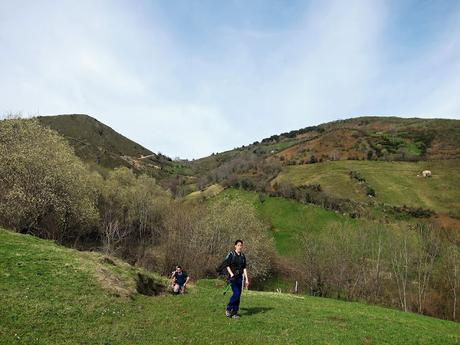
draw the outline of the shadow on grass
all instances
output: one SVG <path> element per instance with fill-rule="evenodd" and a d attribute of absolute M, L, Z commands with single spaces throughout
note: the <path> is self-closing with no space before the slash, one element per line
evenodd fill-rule
<path fill-rule="evenodd" d="M 274 308 L 268 307 L 254 307 L 252 308 L 241 308 L 241 311 L 244 312 L 244 315 L 248 315 L 248 316 L 257 314 L 261 313 L 265 313 L 273 309 Z"/>

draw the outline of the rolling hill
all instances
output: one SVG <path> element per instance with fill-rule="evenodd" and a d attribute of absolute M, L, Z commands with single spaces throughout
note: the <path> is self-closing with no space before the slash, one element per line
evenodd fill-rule
<path fill-rule="evenodd" d="M 445 223 L 452 227 L 458 226 L 460 214 L 459 194 L 460 160 L 460 120 L 455 120 L 384 117 L 362 117 L 336 121 L 272 136 L 259 142 L 190 162 L 190 168 L 201 183 L 197 186 L 192 179 L 190 190 L 202 190 L 201 194 L 194 195 L 206 196 L 209 186 L 217 184 L 268 193 L 283 181 L 296 186 L 316 186 L 325 195 L 338 201 L 345 200 L 375 206 L 376 204 L 402 208 L 407 207 L 431 210 L 443 219 L 448 218 Z M 418 176 L 425 168 L 433 171 L 433 177 L 427 180 Z"/>

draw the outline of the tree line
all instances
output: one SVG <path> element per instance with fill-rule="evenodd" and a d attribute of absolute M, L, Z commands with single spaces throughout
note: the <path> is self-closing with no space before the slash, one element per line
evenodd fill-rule
<path fill-rule="evenodd" d="M 460 248 L 458 244 L 458 234 L 445 232 L 430 225 L 423 223 L 396 225 L 370 223 L 359 228 L 346 224 L 332 224 L 320 233 L 305 231 L 299 239 L 303 254 L 298 263 L 298 271 L 291 277 L 302 282 L 306 292 L 312 295 L 373 303 L 452 320 L 459 321 L 458 308 L 458 298 L 460 291 Z"/>

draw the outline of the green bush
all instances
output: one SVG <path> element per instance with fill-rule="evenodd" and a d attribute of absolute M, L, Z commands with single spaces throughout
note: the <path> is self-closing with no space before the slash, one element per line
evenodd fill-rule
<path fill-rule="evenodd" d="M 95 178 L 75 155 L 73 151 L 66 141 L 55 132 L 50 129 L 42 127 L 35 119 L 7 119 L 0 122 L 0 223 L 22 232 L 27 232 L 61 241 L 72 240 L 94 229 L 97 224 L 99 215 L 96 207 L 96 197 Z"/>

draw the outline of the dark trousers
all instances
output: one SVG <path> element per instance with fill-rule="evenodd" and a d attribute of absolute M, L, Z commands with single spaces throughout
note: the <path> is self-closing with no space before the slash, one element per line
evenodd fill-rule
<path fill-rule="evenodd" d="M 226 309 L 229 311 L 237 312 L 239 310 L 241 291 L 242 293 L 242 282 L 243 278 L 240 274 L 240 276 L 236 277 L 232 283 L 231 281 L 231 286 L 233 293 L 233 294 L 230 299 Z"/>

